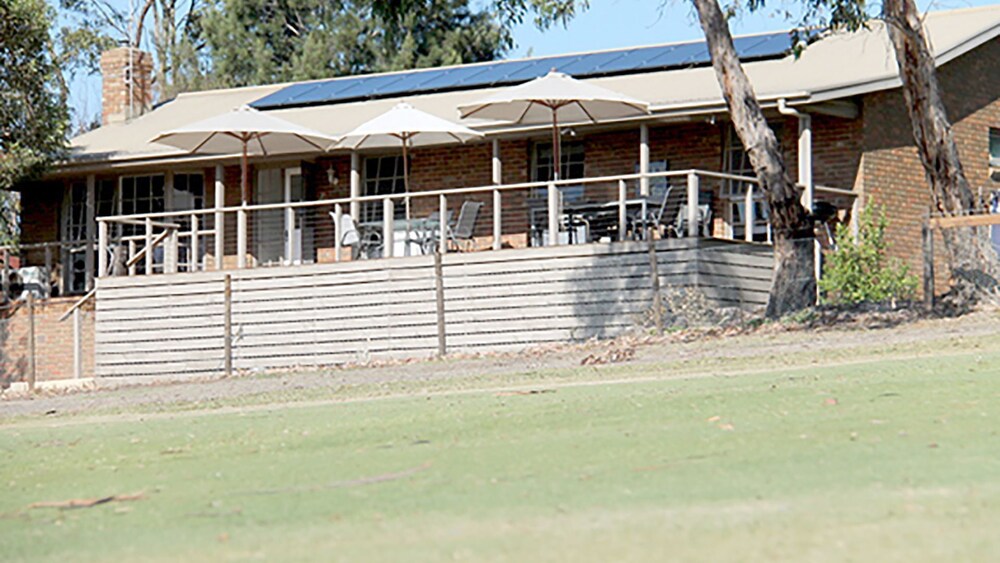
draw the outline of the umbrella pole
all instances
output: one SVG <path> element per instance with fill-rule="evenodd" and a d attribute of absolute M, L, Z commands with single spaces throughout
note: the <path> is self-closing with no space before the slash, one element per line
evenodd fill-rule
<path fill-rule="evenodd" d="M 410 256 L 410 196 L 408 172 L 408 135 L 402 136 L 403 148 L 402 146 L 403 155 L 404 192 L 405 218 L 406 223 L 405 227 L 405 231 L 404 246 L 405 244 L 404 256 Z"/>
<path fill-rule="evenodd" d="M 553 177 L 557 182 L 560 178 L 561 160 L 561 139 L 559 131 L 559 127 L 557 117 L 557 108 L 552 107 L 553 141 Z"/>

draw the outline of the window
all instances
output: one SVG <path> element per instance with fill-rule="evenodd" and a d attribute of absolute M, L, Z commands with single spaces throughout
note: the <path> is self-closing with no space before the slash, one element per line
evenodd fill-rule
<path fill-rule="evenodd" d="M 723 169 L 726 173 L 743 176 L 755 177 L 756 175 L 748 155 L 734 127 L 730 124 L 727 130 L 723 151 Z M 727 190 L 730 197 L 730 211 L 732 234 L 733 238 L 744 238 L 746 217 L 745 210 L 745 202 L 742 196 L 746 193 L 750 182 L 734 181 L 726 181 Z M 767 238 L 766 225 L 768 211 L 761 192 L 756 190 L 754 207 L 755 223 L 753 227 L 755 240 L 763 240 Z M 780 135 L 778 139 L 780 147 Z"/>
<path fill-rule="evenodd" d="M 364 196 L 369 196 L 395 194 L 401 194 L 405 192 L 402 156 L 387 155 L 365 158 Z M 373 202 L 366 202 L 361 211 L 361 222 L 375 222 L 383 220 L 383 204 L 380 200 Z M 405 217 L 405 206 L 398 203 L 394 210 L 394 218 L 401 219 Z"/>
<path fill-rule="evenodd" d="M 560 179 L 581 179 L 585 177 L 585 158 L 584 143 L 580 141 L 562 142 L 560 149 Z M 541 182 L 553 179 L 553 152 L 551 143 L 539 143 L 534 146 L 532 158 L 531 178 L 533 182 Z M 568 186 L 560 189 L 564 202 L 571 202 L 581 198 L 583 194 L 583 186 Z M 547 196 L 547 188 L 533 188 L 529 197 L 544 200 Z"/>
<path fill-rule="evenodd" d="M 996 167 L 1000 167 L 1000 128 L 990 128 L 989 133 L 989 143 L 990 165 Z"/>
<path fill-rule="evenodd" d="M 174 175 L 171 207 L 174 211 L 200 209 L 204 208 L 204 179 L 202 174 L 198 173 L 178 173 Z"/>

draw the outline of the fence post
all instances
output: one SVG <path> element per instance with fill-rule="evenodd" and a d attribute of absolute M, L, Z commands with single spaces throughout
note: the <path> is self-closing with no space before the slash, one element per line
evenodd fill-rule
<path fill-rule="evenodd" d="M 500 250 L 502 247 L 502 194 L 500 190 L 494 188 L 493 193 L 493 250 Z"/>
<path fill-rule="evenodd" d="M 923 252 L 923 280 L 924 306 L 926 310 L 931 311 L 934 306 L 934 267 L 933 230 L 927 222 L 922 226 Z"/>
<path fill-rule="evenodd" d="M 74 378 L 79 380 L 82 376 L 83 369 L 82 340 L 82 314 L 79 306 L 73 309 L 73 358 Z"/>
<path fill-rule="evenodd" d="M 27 301 L 29 321 L 28 348 L 28 386 L 31 391 L 35 390 L 36 378 L 36 349 L 35 326 L 35 312 L 34 295 L 32 291 L 27 291 Z"/>
<path fill-rule="evenodd" d="M 232 299 L 231 274 L 226 274 L 224 280 L 224 297 L 223 330 L 224 341 L 223 343 L 224 365 L 224 375 L 228 377 L 232 375 L 232 326 L 231 322 L 232 316 Z"/>
<path fill-rule="evenodd" d="M 244 204 L 237 212 L 237 268 L 242 269 L 246 268 L 247 264 L 247 211 Z"/>
<path fill-rule="evenodd" d="M 190 217 L 191 223 L 190 249 L 189 252 L 189 271 L 193 272 L 199 270 L 200 260 L 199 256 L 200 252 L 200 236 L 199 231 L 200 227 L 199 223 L 199 219 L 197 214 L 192 213 Z"/>
<path fill-rule="evenodd" d="M 436 294 L 436 313 L 437 331 L 438 357 L 443 357 L 446 353 L 446 332 L 444 306 L 444 295 L 442 254 L 439 252 L 434 252 L 434 259 L 435 286 Z"/>
<path fill-rule="evenodd" d="M 389 198 L 383 199 L 383 257 L 389 258 L 393 256 L 394 248 L 394 202 Z"/>
<path fill-rule="evenodd" d="M 558 245 L 559 223 L 559 210 L 558 199 L 559 195 L 555 183 L 549 182 L 547 189 L 548 217 L 548 245 L 553 246 Z"/>
<path fill-rule="evenodd" d="M 127 263 L 131 265 L 128 266 L 128 275 L 132 276 L 136 275 L 137 268 L 136 267 L 136 263 L 132 262 L 132 258 L 136 255 L 137 249 L 135 240 L 128 240 L 128 259 Z"/>
<path fill-rule="evenodd" d="M 335 254 L 334 261 L 337 262 L 341 261 L 341 252 L 343 240 L 342 225 L 343 209 L 341 204 L 337 203 L 334 207 L 334 232 L 335 242 L 334 240 Z"/>
<path fill-rule="evenodd" d="M 627 188 L 625 180 L 619 180 L 618 185 L 618 241 L 626 241 L 627 215 L 626 201 L 627 195 Z"/>
<path fill-rule="evenodd" d="M 687 235 L 690 237 L 698 237 L 698 233 L 699 211 L 698 207 L 699 201 L 699 179 L 696 172 L 688 172 L 687 181 Z"/>
<path fill-rule="evenodd" d="M 146 251 L 144 256 L 145 274 L 149 275 L 153 273 L 153 262 L 154 254 L 152 246 L 153 234 L 152 220 L 148 216 L 145 220 L 145 247 Z"/>
<path fill-rule="evenodd" d="M 656 334 L 661 335 L 663 332 L 663 322 L 662 299 L 660 288 L 660 283 L 658 269 L 658 260 L 656 248 L 656 242 L 653 237 L 653 226 L 648 229 L 648 249 L 650 265 L 652 298 L 652 310 L 654 323 Z"/>
<path fill-rule="evenodd" d="M 98 266 L 96 278 L 105 277 L 108 273 L 108 225 L 106 221 L 98 220 Z"/>

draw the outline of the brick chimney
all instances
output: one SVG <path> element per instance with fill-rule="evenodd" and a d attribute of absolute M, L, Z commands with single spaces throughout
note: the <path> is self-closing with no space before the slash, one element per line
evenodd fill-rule
<path fill-rule="evenodd" d="M 150 54 L 132 47 L 118 47 L 101 53 L 100 66 L 102 78 L 102 124 L 117 123 L 126 121 L 143 114 L 152 107 L 152 58 Z M 131 76 L 129 65 L 130 56 L 132 61 Z"/>

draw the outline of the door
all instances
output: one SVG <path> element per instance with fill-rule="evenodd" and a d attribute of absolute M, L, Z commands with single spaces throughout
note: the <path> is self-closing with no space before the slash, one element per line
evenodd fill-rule
<path fill-rule="evenodd" d="M 313 228 L 308 220 L 310 208 L 290 208 L 285 210 L 284 217 L 284 230 L 285 254 L 287 264 L 298 264 L 313 262 Z M 296 167 L 285 170 L 284 179 L 284 201 L 289 203 L 307 201 L 306 192 L 301 169 Z"/>
<path fill-rule="evenodd" d="M 284 212 L 280 209 L 254 211 L 253 226 L 254 254 L 257 264 L 264 265 L 274 265 L 282 262 L 284 251 Z M 284 199 L 283 172 L 280 168 L 258 170 L 254 196 L 254 204 L 261 205 L 282 203 Z"/>

